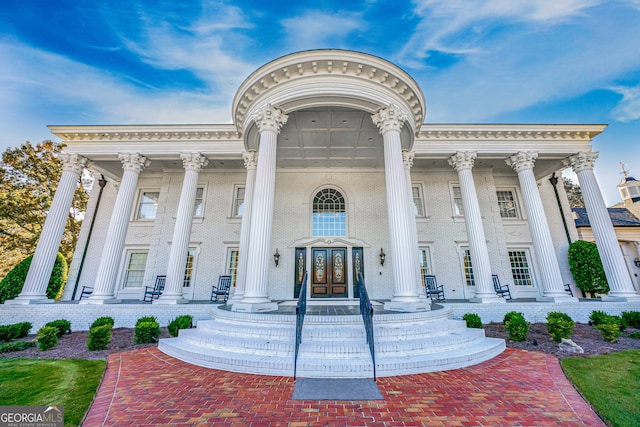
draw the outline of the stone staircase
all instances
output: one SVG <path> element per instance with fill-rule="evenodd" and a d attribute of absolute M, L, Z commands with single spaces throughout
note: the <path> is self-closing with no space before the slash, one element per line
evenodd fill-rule
<path fill-rule="evenodd" d="M 196 329 L 182 330 L 177 338 L 160 339 L 159 349 L 167 354 L 189 363 L 206 367 L 236 372 L 283 376 L 293 376 L 295 329 L 295 315 L 272 313 L 237 313 L 217 306 L 212 312 L 213 320 L 198 321 Z M 455 369 L 476 364 L 496 356 L 505 349 L 504 340 L 485 337 L 483 329 L 467 329 L 464 321 L 451 319 L 451 309 L 440 308 L 429 312 L 411 313 L 374 313 L 376 365 L 377 376 L 390 376 Z M 307 315 L 305 319 L 297 369 L 297 377 L 368 378 L 373 377 L 373 367 L 360 315 Z"/>

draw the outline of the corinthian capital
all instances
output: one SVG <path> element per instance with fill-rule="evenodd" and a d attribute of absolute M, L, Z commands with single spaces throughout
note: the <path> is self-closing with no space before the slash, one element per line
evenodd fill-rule
<path fill-rule="evenodd" d="M 399 107 L 393 104 L 392 104 L 385 108 L 379 109 L 372 117 L 373 122 L 379 129 L 381 134 L 385 134 L 387 131 L 394 130 L 400 132 L 404 124 L 409 118 L 409 114 Z"/>
<path fill-rule="evenodd" d="M 599 154 L 598 152 L 579 152 L 563 160 L 563 164 L 572 168 L 574 172 L 579 172 L 585 170 L 593 170 L 595 161 L 598 158 Z"/>
<path fill-rule="evenodd" d="M 533 151 L 521 151 L 511 156 L 504 161 L 515 170 L 514 171 L 518 172 L 529 169 L 529 170 L 533 169 L 535 161 L 538 157 L 538 153 Z"/>
<path fill-rule="evenodd" d="M 407 150 L 402 151 L 404 167 L 407 169 L 411 169 L 412 168 L 415 155 L 415 152 Z"/>
<path fill-rule="evenodd" d="M 88 159 L 76 153 L 68 153 L 64 152 L 59 155 L 63 165 L 63 172 L 70 172 L 79 175 L 82 173 L 83 168 L 87 168 L 91 166 L 92 162 Z"/>
<path fill-rule="evenodd" d="M 148 167 L 151 162 L 144 156 L 139 153 L 119 153 L 118 156 L 122 163 L 124 171 L 132 171 L 137 173 L 141 173 L 144 169 L 144 168 Z"/>
<path fill-rule="evenodd" d="M 257 165 L 257 162 L 258 154 L 256 150 L 248 150 L 250 151 L 245 151 L 243 154 L 244 164 L 246 169 L 255 169 Z"/>
<path fill-rule="evenodd" d="M 183 166 L 185 170 L 190 170 L 200 172 L 202 168 L 208 164 L 208 159 L 200 153 L 181 153 L 180 156 L 183 162 Z"/>
<path fill-rule="evenodd" d="M 267 131 L 272 131 L 278 133 L 283 125 L 287 122 L 288 118 L 280 109 L 269 104 L 254 113 L 251 118 L 256 124 L 260 132 Z"/>
<path fill-rule="evenodd" d="M 468 169 L 472 169 L 474 165 L 474 162 L 477 156 L 477 152 L 473 151 L 465 151 L 461 152 L 457 152 L 448 159 L 448 163 L 457 171 Z"/>

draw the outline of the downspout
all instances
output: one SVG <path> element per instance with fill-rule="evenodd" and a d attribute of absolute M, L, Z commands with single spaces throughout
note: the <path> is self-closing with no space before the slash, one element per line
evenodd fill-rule
<path fill-rule="evenodd" d="M 555 177 L 555 171 L 549 179 L 549 180 L 553 187 L 556 199 L 561 215 L 561 217 L 566 235 L 569 244 L 573 243 L 571 240 L 570 234 L 561 202 L 557 188 L 558 179 L 559 178 Z"/>
<path fill-rule="evenodd" d="M 75 300 L 75 298 L 81 276 L 88 249 L 95 221 L 100 203 L 104 187 L 106 186 L 107 182 L 104 178 L 104 175 L 102 175 L 98 182 L 100 188 L 98 196 L 92 217 L 90 227 L 88 233 L 86 242 L 83 251 L 74 287 L 72 296 L 72 300 Z"/>

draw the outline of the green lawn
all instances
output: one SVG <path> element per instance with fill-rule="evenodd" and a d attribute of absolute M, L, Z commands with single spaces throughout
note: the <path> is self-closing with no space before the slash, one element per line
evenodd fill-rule
<path fill-rule="evenodd" d="M 608 425 L 616 427 L 640 426 L 640 350 L 628 350 L 621 352 L 583 358 L 566 358 L 561 361 L 562 367 L 566 375 Z"/>
<path fill-rule="evenodd" d="M 0 405 L 40 406 L 57 405 L 62 405 L 64 409 L 65 426 L 79 426 L 94 397 L 106 367 L 106 361 L 96 360 L 78 360 L 74 359 L 62 360 L 18 359 L 0 359 Z"/>

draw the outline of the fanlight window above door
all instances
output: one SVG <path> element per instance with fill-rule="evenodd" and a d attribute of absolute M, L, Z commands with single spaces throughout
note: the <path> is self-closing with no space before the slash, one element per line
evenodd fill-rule
<path fill-rule="evenodd" d="M 346 236 L 346 220 L 345 203 L 343 195 L 337 190 L 332 188 L 325 188 L 316 194 L 313 201 L 312 228 L 312 232 L 313 236 Z"/>

